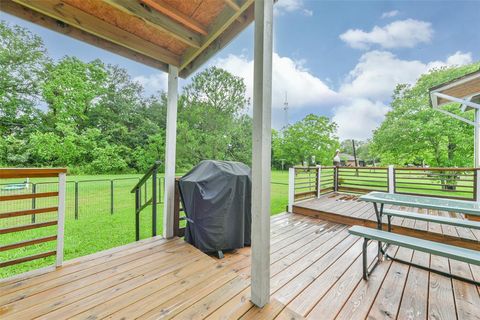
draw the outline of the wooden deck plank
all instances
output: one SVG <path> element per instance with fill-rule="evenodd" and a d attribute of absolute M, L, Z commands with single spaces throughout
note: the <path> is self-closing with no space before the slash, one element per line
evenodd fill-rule
<path fill-rule="evenodd" d="M 34 281 L 37 280 L 46 280 L 44 279 L 35 278 L 24 285 L 27 287 L 20 290 L 15 290 L 11 292 L 7 290 L 2 290 L 2 294 L 0 296 L 0 305 L 5 305 L 16 301 L 25 299 L 25 297 L 31 296 L 50 289 L 66 284 L 70 284 L 75 281 L 80 281 L 98 273 L 103 271 L 107 271 L 111 268 L 148 256 L 159 251 L 172 249 L 173 250 L 178 246 L 182 246 L 182 240 L 178 239 L 158 246 L 152 246 L 146 250 L 142 250 L 123 257 L 112 260 L 99 264 L 94 267 L 87 268 L 83 270 L 80 268 L 77 272 L 69 273 L 63 277 L 61 272 L 55 272 L 51 274 L 47 281 Z M 53 276 L 58 274 L 58 277 Z"/>
<path fill-rule="evenodd" d="M 191 319 L 323 319 L 412 319 L 449 319 L 476 318 L 480 313 L 480 288 L 464 282 L 450 279 L 433 273 L 388 260 L 381 263 L 366 282 L 362 278 L 362 240 L 347 233 L 347 226 L 296 214 L 287 213 L 271 219 L 272 232 L 271 243 L 271 302 L 263 309 L 256 308 L 250 301 L 250 248 L 242 248 L 225 254 L 225 258 L 220 260 L 206 255 L 180 239 L 144 241 L 79 259 L 63 268 L 48 273 L 44 271 L 10 279 L 0 284 L 0 319 L 62 319 L 67 317 L 81 319 L 156 319 L 160 318 Z M 430 265 L 478 280 L 480 273 L 479 267 L 435 257 L 419 252 L 403 249 L 390 246 L 397 256 L 426 266 Z M 372 207 L 351 197 L 342 201 L 339 196 L 332 196 L 326 207 L 336 208 L 335 211 L 348 210 L 352 215 L 373 217 Z M 441 225 L 426 224 L 417 226 L 415 221 L 395 220 L 397 226 L 443 232 Z M 372 265 L 376 258 L 376 242 L 371 242 L 368 247 L 368 265 Z M 451 229 L 444 232 L 460 235 L 463 230 Z M 3 294 L 5 287 L 9 292 Z"/>
<path fill-rule="evenodd" d="M 179 249 L 171 252 L 160 251 L 149 256 L 144 259 L 139 259 L 123 264 L 118 267 L 111 268 L 88 277 L 66 283 L 10 303 L 3 306 L 8 310 L 8 314 L 18 312 L 24 312 L 30 307 L 35 306 L 35 312 L 39 314 L 43 311 L 48 311 L 60 307 L 59 300 L 73 302 L 81 299 L 84 297 L 111 287 L 113 282 L 113 284 L 133 278 L 149 272 L 153 269 L 169 265 L 170 263 L 166 260 L 179 255 L 197 254 L 193 248 L 187 248 L 181 251 L 179 247 L 175 248 Z M 169 247 L 172 249 L 176 247 Z"/>
<path fill-rule="evenodd" d="M 428 319 L 435 319 L 444 320 L 449 319 L 457 319 L 456 310 L 451 279 L 442 276 L 433 272 L 430 272 L 428 307 Z M 447 258 L 440 257 L 431 255 L 431 268 L 446 272 L 450 272 L 449 264 Z"/>
<path fill-rule="evenodd" d="M 409 272 L 398 314 L 398 319 L 425 320 L 427 317 L 427 300 L 428 294 L 429 272 L 421 269 L 412 267 Z M 430 255 L 419 251 L 415 251 L 412 258 L 412 262 L 416 264 L 423 265 L 428 267 L 430 264 Z"/>
<path fill-rule="evenodd" d="M 372 305 L 368 314 L 368 319 L 397 319 L 400 304 L 410 267 L 408 265 L 396 262 L 393 262 Z M 405 248 L 399 248 L 396 257 L 405 261 L 411 261 L 413 250 Z"/>

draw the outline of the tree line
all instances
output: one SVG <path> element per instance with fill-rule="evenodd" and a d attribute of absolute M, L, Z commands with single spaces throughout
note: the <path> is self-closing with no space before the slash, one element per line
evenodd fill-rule
<path fill-rule="evenodd" d="M 166 96 L 164 91 L 146 98 L 142 86 L 133 80 L 126 70 L 118 66 L 106 64 L 99 60 L 85 62 L 75 57 L 66 56 L 55 62 L 49 55 L 41 38 L 24 28 L 0 22 L 0 166 L 24 167 L 65 166 L 73 173 L 99 174 L 104 173 L 144 172 L 156 159 L 164 160 L 166 113 Z M 251 164 L 252 132 L 252 120 L 247 111 L 249 100 L 246 96 L 246 87 L 242 79 L 216 67 L 211 67 L 195 75 L 187 85 L 182 88 L 178 103 L 177 140 L 177 170 L 187 170 L 203 159 L 233 160 Z M 280 133 L 273 131 L 273 162 L 280 166 L 280 159 L 288 165 L 302 162 L 306 155 L 316 155 L 318 159 L 327 159 L 338 143 L 335 124 L 325 117 L 311 115 Z"/>
<path fill-rule="evenodd" d="M 154 161 L 164 159 L 166 112 L 166 96 L 163 91 L 146 97 L 143 87 L 130 76 L 126 70 L 116 65 L 108 65 L 99 60 L 85 62 L 75 57 L 66 56 L 56 61 L 50 57 L 41 38 L 25 28 L 0 22 L 0 166 L 24 167 L 67 166 L 71 173 L 106 173 L 144 172 Z M 448 166 L 471 166 L 473 162 L 473 127 L 436 111 L 430 107 L 428 89 L 436 85 L 480 69 L 480 62 L 465 66 L 435 69 L 421 76 L 415 84 L 398 84 L 393 93 L 391 107 L 382 124 L 375 131 L 369 141 L 355 141 L 357 157 L 372 165 L 377 164 Z M 248 112 L 249 101 L 244 80 L 219 68 L 211 67 L 197 74 L 182 89 L 179 96 L 177 130 L 177 170 L 188 170 L 203 159 L 235 160 L 251 165 L 252 132 L 252 120 Z M 327 117 L 311 114 L 281 130 L 272 130 L 272 167 L 279 168 L 305 163 L 331 165 L 336 148 L 353 155 L 352 140 L 340 142 L 337 136 L 337 125 Z M 456 104 L 447 109 L 458 114 L 462 113 Z M 468 111 L 461 115 L 473 120 L 473 111 Z"/>

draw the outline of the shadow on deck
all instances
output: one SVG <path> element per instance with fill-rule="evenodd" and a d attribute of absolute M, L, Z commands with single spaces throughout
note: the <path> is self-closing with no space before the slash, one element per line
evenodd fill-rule
<path fill-rule="evenodd" d="M 381 262 L 367 283 L 362 279 L 361 240 L 348 234 L 347 226 L 297 214 L 281 214 L 271 218 L 271 303 L 262 309 L 255 308 L 249 301 L 250 287 L 250 247 L 227 254 L 224 260 L 218 260 L 202 253 L 179 238 L 168 240 L 157 238 L 145 240 L 70 261 L 55 271 L 47 270 L 37 271 L 0 281 L 0 319 L 28 319 L 32 318 L 55 319 L 71 318 L 82 319 L 165 319 L 169 318 L 186 319 L 362 319 L 369 316 L 375 319 L 395 318 L 402 319 L 472 319 L 480 315 L 480 289 L 475 286 L 391 261 Z M 480 269 L 467 264 L 391 246 L 390 254 L 425 265 L 431 265 L 467 276 L 480 276 Z M 374 242 L 369 247 L 369 264 L 372 264 L 377 249 Z"/>

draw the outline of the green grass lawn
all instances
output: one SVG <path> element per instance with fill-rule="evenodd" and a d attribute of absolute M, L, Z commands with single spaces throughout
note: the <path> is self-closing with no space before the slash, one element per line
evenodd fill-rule
<path fill-rule="evenodd" d="M 66 260 L 129 243 L 135 241 L 134 195 L 130 191 L 141 175 L 97 175 L 95 176 L 67 176 L 66 220 L 65 229 L 65 256 Z M 271 181 L 271 215 L 285 211 L 288 199 L 288 171 L 273 171 Z M 56 234 L 56 226 L 3 235 L 0 238 L 0 246 L 25 240 Z M 55 249 L 56 242 L 52 242 L 4 252 L 0 252 L 0 261 L 4 261 L 47 251 Z M 53 264 L 54 257 L 42 259 L 0 269 L 0 278 L 6 277 Z M 151 207 L 147 207 L 141 214 L 141 238 L 151 237 Z M 32 208 L 32 200 L 10 201 L 0 208 L 0 212 L 6 212 Z M 31 216 L 27 216 L 0 220 L 0 228 L 22 224 L 27 224 L 31 222 Z M 29 181 L 37 185 L 37 192 L 57 191 L 56 184 L 41 184 L 48 181 L 54 181 L 50 178 L 43 179 L 33 179 Z M 56 198 L 37 199 L 36 208 L 56 206 Z M 36 222 L 52 220 L 56 219 L 56 212 L 36 215 Z M 162 229 L 162 220 L 163 204 L 159 204 L 157 232 L 161 235 Z M 78 220 L 75 219 L 75 181 L 78 181 Z M 110 180 L 114 179 L 113 215 L 111 213 Z M 30 190 L 6 191 L 1 189 L 5 186 L 0 186 L 0 194 L 5 195 L 32 191 Z M 1 183 L 23 182 L 19 180 L 0 181 Z M 147 198 L 150 197 L 151 190 L 149 185 Z"/>

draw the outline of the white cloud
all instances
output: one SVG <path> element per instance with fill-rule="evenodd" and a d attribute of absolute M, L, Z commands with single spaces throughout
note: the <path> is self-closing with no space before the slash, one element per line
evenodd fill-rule
<path fill-rule="evenodd" d="M 141 75 L 133 78 L 133 80 L 138 82 L 142 85 L 145 90 L 145 94 L 150 95 L 155 94 L 159 91 L 166 91 L 168 83 L 168 74 L 165 72 L 161 72 L 152 74 L 146 76 Z"/>
<path fill-rule="evenodd" d="M 315 106 L 322 107 L 339 101 L 339 97 L 337 93 L 329 88 L 323 81 L 316 77 L 303 67 L 302 61 L 296 61 L 286 57 L 282 57 L 275 53 L 273 55 L 273 66 L 272 81 L 273 97 L 272 104 L 273 108 L 281 109 L 283 106 L 286 91 L 288 94 L 289 108 L 300 108 L 308 106 Z M 247 90 L 247 96 L 251 98 L 253 94 L 253 61 L 248 59 L 244 56 L 230 55 L 225 58 L 216 60 L 213 64 L 245 79 Z"/>
<path fill-rule="evenodd" d="M 381 17 L 382 19 L 395 17 L 396 16 L 400 13 L 399 12 L 398 10 L 394 10 L 390 11 L 382 13 Z"/>
<path fill-rule="evenodd" d="M 452 55 L 447 58 L 446 63 L 448 65 L 459 65 L 459 66 L 468 64 L 473 62 L 472 54 L 470 52 L 466 53 L 463 53 L 459 51 L 456 52 L 456 53 Z"/>
<path fill-rule="evenodd" d="M 471 53 L 463 53 L 459 51 L 447 57 L 445 61 L 433 61 L 426 63 L 416 60 L 404 60 L 400 59 L 390 52 L 382 51 L 372 51 L 362 55 L 358 63 L 348 75 L 339 90 L 339 94 L 345 99 L 349 99 L 348 103 L 343 104 L 335 108 L 333 119 L 339 126 L 339 138 L 344 139 L 356 138 L 361 139 L 371 136 L 371 131 L 377 127 L 383 121 L 384 115 L 388 110 L 387 104 L 397 84 L 402 83 L 414 84 L 419 76 L 431 69 L 445 66 L 464 65 L 472 62 Z"/>
<path fill-rule="evenodd" d="M 274 9 L 274 14 L 277 15 L 282 15 L 286 13 L 292 13 L 290 12 L 300 11 L 306 16 L 311 16 L 313 15 L 313 11 L 308 9 L 305 9 L 303 0 L 278 0 L 276 4 L 275 2 Z"/>
<path fill-rule="evenodd" d="M 372 132 L 383 120 L 386 113 L 388 112 L 389 108 L 381 102 L 377 101 L 373 102 L 367 99 L 359 98 L 361 99 L 352 99 L 348 104 L 342 105 L 334 110 L 334 117 L 331 119 L 339 125 L 338 130 L 338 135 L 342 140 L 352 138 L 364 140 L 370 137 Z"/>
<path fill-rule="evenodd" d="M 431 24 L 428 22 L 409 19 L 403 20 L 395 21 L 383 27 L 375 26 L 372 30 L 368 32 L 358 29 L 349 29 L 338 37 L 353 48 L 362 49 L 367 49 L 374 45 L 378 45 L 384 48 L 397 48 L 404 47 L 411 48 L 420 43 L 429 43 L 433 35 L 433 30 Z"/>

